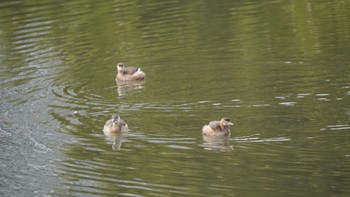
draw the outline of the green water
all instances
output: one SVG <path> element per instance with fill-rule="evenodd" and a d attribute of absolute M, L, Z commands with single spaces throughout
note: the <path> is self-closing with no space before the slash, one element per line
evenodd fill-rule
<path fill-rule="evenodd" d="M 0 196 L 350 196 L 350 171 L 350 64 L 350 1 L 261 1 L 159 1 L 40 1 L 0 1 L 0 101 Z M 224 116 L 231 117 L 234 123 L 231 138 L 220 141 L 202 139 L 201 126 Z M 115 83 L 116 65 L 119 61 L 131 66 L 140 66 L 147 76 L 145 83 L 119 86 Z M 113 113 L 119 113 L 132 130 L 126 135 L 110 139 L 102 133 L 103 126 Z"/>

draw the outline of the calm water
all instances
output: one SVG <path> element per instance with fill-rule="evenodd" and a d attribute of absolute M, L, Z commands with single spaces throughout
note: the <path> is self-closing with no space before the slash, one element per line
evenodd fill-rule
<path fill-rule="evenodd" d="M 0 1 L 0 76 L 1 80 L 0 99 L 0 196 L 350 196 L 350 191 L 350 17 L 350 1 L 269 1 L 163 1 L 106 1 L 99 3 L 92 1 Z M 114 80 L 116 62 L 122 62 L 132 66 L 141 66 L 147 75 L 146 83 L 117 86 Z M 202 125 L 227 115 L 233 119 L 232 136 L 228 139 L 202 139 L 201 132 Z M 102 127 L 113 113 L 119 113 L 132 130 L 126 135 L 111 137 L 103 136 Z"/>

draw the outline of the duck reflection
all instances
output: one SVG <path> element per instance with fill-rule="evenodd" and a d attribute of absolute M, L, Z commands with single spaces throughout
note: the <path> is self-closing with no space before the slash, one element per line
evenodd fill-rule
<path fill-rule="evenodd" d="M 112 142 L 112 150 L 117 151 L 121 150 L 121 148 L 122 144 L 125 140 L 126 142 L 127 132 L 123 132 L 119 133 L 104 133 L 106 137 L 106 140 L 110 142 Z"/>
<path fill-rule="evenodd" d="M 230 144 L 230 136 L 209 136 L 203 135 L 203 145 L 204 149 L 208 150 L 223 151 L 232 151 L 234 150 L 234 146 Z"/>
<path fill-rule="evenodd" d="M 143 88 L 144 86 L 145 81 L 143 80 L 141 81 L 117 81 L 117 87 L 118 95 L 122 97 L 123 96 L 125 96 L 127 92 L 131 92 L 139 90 Z"/>

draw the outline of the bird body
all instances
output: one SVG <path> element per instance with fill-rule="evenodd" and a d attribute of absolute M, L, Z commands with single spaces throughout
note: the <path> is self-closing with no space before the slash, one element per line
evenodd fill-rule
<path fill-rule="evenodd" d="M 105 134 L 115 133 L 124 132 L 128 131 L 128 126 L 126 122 L 120 119 L 120 116 L 116 114 L 114 114 L 113 116 L 112 114 L 112 119 L 108 120 L 105 124 L 103 130 Z"/>
<path fill-rule="evenodd" d="M 206 136 L 228 136 L 231 134 L 229 125 L 233 125 L 229 118 L 225 117 L 218 121 L 210 121 L 208 125 L 204 125 L 202 129 L 202 134 Z"/>
<path fill-rule="evenodd" d="M 117 70 L 118 72 L 116 77 L 116 81 L 135 81 L 144 80 L 145 78 L 145 73 L 140 69 L 142 68 L 136 67 L 124 67 L 126 66 L 122 63 L 118 63 L 117 66 Z"/>

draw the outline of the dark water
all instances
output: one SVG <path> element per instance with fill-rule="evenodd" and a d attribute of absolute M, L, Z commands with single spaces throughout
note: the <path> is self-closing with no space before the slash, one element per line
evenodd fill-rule
<path fill-rule="evenodd" d="M 218 1 L 82 1 L 11 1 L 0 1 L 0 68 L 1 72 L 0 107 L 0 196 L 350 196 L 350 55 L 350 1 Z M 232 117 L 234 124 L 231 138 L 219 141 L 201 138 L 201 129 L 204 124 L 224 116 Z M 117 87 L 115 80 L 115 66 L 117 62 L 140 66 L 147 76 L 145 83 Z M 126 135 L 113 137 L 104 136 L 102 130 L 104 123 L 114 113 L 119 113 L 132 130 Z"/>

